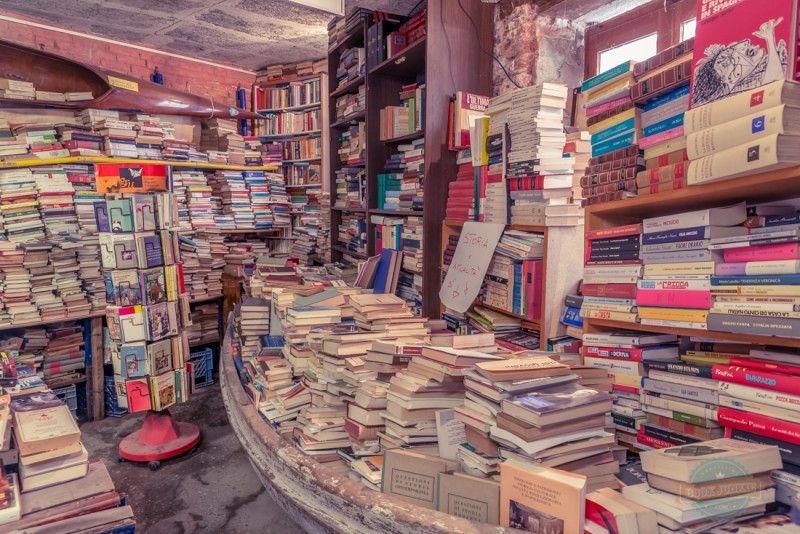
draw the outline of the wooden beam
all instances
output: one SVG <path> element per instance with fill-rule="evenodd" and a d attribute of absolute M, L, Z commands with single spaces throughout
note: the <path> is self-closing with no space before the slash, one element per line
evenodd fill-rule
<path fill-rule="evenodd" d="M 87 409 L 89 417 L 93 420 L 100 420 L 104 418 L 104 354 L 103 331 L 103 318 L 91 318 L 90 323 L 91 357 L 91 367 L 87 375 Z"/>

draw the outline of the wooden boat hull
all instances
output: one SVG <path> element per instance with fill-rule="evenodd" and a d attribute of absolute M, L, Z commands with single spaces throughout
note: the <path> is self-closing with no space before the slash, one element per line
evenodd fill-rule
<path fill-rule="evenodd" d="M 375 492 L 341 474 L 335 473 L 301 452 L 293 445 L 285 440 L 266 423 L 251 403 L 240 383 L 226 337 L 220 360 L 220 376 L 222 396 L 229 420 L 255 471 L 272 497 L 302 527 L 309 533 L 347 533 L 370 534 L 381 533 L 404 534 L 497 534 L 512 531 L 501 527 L 475 523 L 439 512 L 430 510 Z"/>
<path fill-rule="evenodd" d="M 86 108 L 133 111 L 151 114 L 179 115 L 206 118 L 261 119 L 260 115 L 215 101 L 210 98 L 172 89 L 140 78 L 72 60 L 47 52 L 37 50 L 6 41 L 0 40 L 0 78 L 5 78 L 30 82 L 39 90 L 55 92 L 93 92 L 94 100 L 75 102 L 49 102 L 0 98 L 0 107 L 25 108 L 39 107 L 80 110 Z"/>

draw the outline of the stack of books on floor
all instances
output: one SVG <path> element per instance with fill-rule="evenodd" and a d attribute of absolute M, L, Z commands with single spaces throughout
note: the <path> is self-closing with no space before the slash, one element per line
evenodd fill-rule
<path fill-rule="evenodd" d="M 646 451 L 641 454 L 641 468 L 647 477 L 647 482 L 623 486 L 622 495 L 632 502 L 655 511 L 660 532 L 705 532 L 743 516 L 760 515 L 775 502 L 776 491 L 769 473 L 783 467 L 778 448 L 751 444 L 728 439 L 720 439 L 658 451 Z M 721 465 L 736 465 L 737 469 L 724 469 Z M 726 527 L 718 532 L 734 531 Z"/>
<path fill-rule="evenodd" d="M 635 84 L 633 75 L 634 61 L 629 61 L 584 81 L 581 86 L 585 97 L 584 106 L 586 110 L 588 128 L 591 135 L 592 155 L 581 183 L 584 197 L 583 206 L 636 196 L 636 174 L 642 169 L 638 142 L 641 137 L 640 109 L 635 106 L 630 94 L 631 86 Z"/>
<path fill-rule="evenodd" d="M 642 229 L 641 223 L 586 232 L 587 248 L 585 254 L 585 261 L 583 285 L 583 299 L 581 309 L 581 317 L 595 319 L 603 319 L 635 323 L 639 322 L 636 298 L 642 279 L 641 253 Z M 662 247 L 654 244 L 649 247 Z"/>
<path fill-rule="evenodd" d="M 104 531 L 135 528 L 132 509 L 124 504 L 124 496 L 115 492 L 113 484 L 102 462 L 89 460 L 89 454 L 80 441 L 81 433 L 68 406 L 42 384 L 39 391 L 28 393 L 14 393 L 12 397 L 3 396 L 2 436 L 9 433 L 13 417 L 14 455 L 12 462 L 4 451 L 4 464 L 0 471 L 0 481 L 5 497 L 0 505 L 0 523 L 3 529 L 16 532 L 38 530 L 73 532 L 85 530 Z M 19 384 L 26 382 L 24 378 L 13 379 Z"/>
<path fill-rule="evenodd" d="M 655 417 L 657 413 L 669 413 L 658 401 L 662 400 L 666 403 L 675 392 L 669 383 L 648 383 L 651 362 L 660 367 L 670 364 L 680 364 L 678 341 L 677 336 L 666 334 L 659 335 L 638 332 L 614 331 L 610 332 L 587 333 L 583 336 L 583 365 L 604 369 L 612 380 L 612 392 L 616 395 L 611 413 L 618 441 L 635 448 L 642 446 L 652 446 L 656 437 L 650 428 L 645 429 L 645 420 L 650 421 L 648 409 L 652 408 Z M 650 404 L 651 396 L 655 399 Z"/>
<path fill-rule="evenodd" d="M 187 339 L 190 347 L 219 342 L 219 303 L 212 302 L 199 304 L 192 306 L 192 324 L 187 330 Z"/>

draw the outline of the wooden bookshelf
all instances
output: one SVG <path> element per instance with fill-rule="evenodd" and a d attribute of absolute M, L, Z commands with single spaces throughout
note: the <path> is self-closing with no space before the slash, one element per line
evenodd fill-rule
<path fill-rule="evenodd" d="M 693 186 L 680 190 L 636 197 L 587 207 L 585 211 L 586 231 L 602 229 L 628 224 L 640 223 L 643 219 L 714 207 L 730 205 L 742 201 L 757 203 L 783 200 L 800 196 L 800 167 L 795 166 L 778 170 Z M 800 338 L 789 338 L 774 336 L 763 336 L 684 328 L 661 327 L 609 320 L 584 318 L 584 331 L 591 332 L 619 329 L 664 333 L 787 347 L 800 347 Z"/>
<path fill-rule="evenodd" d="M 463 6 L 469 17 L 460 9 L 453 9 L 448 0 L 427 0 L 426 37 L 368 70 L 363 79 L 367 89 L 364 113 L 333 122 L 330 129 L 331 197 L 335 201 L 335 170 L 341 168 L 336 152 L 341 131 L 353 121 L 364 119 L 366 128 L 366 211 L 332 208 L 331 241 L 337 243 L 341 212 L 365 213 L 367 218 L 367 245 L 369 254 L 374 254 L 375 230 L 370 221 L 371 214 L 423 217 L 423 258 L 436 263 L 441 256 L 441 236 L 448 185 L 456 176 L 456 153 L 447 149 L 448 101 L 458 90 L 491 95 L 492 87 L 492 58 L 482 51 L 492 49 L 494 29 L 494 5 L 480 2 L 464 2 Z M 403 211 L 383 210 L 377 203 L 377 175 L 384 172 L 385 162 L 399 143 L 424 138 L 425 156 L 425 198 L 423 211 Z M 380 110 L 390 105 L 400 105 L 399 92 L 403 85 L 422 81 L 426 83 L 425 116 L 421 131 L 390 140 L 380 140 Z M 437 317 L 439 310 L 440 272 L 435 263 L 423 268 L 423 314 Z M 335 68 L 344 49 L 355 46 L 366 47 L 367 24 L 362 28 L 331 49 L 328 56 L 328 68 Z M 357 91 L 361 81 L 361 77 L 341 88 L 335 87 L 336 79 L 331 75 L 329 93 L 331 110 L 335 104 L 336 97 Z M 341 247 L 333 247 L 333 260 L 341 259 Z"/>
<path fill-rule="evenodd" d="M 48 325 L 60 323 L 64 322 L 81 321 L 89 319 L 105 317 L 105 311 L 97 312 L 77 316 L 57 318 L 32 322 L 22 323 L 18 323 L 0 326 L 0 331 L 4 331 L 24 328 L 37 327 L 43 327 Z"/>
<path fill-rule="evenodd" d="M 0 169 L 79 163 L 98 164 L 108 163 L 113 164 L 148 164 L 167 165 L 174 167 L 221 170 L 260 171 L 274 171 L 279 169 L 278 165 L 262 166 L 246 166 L 216 163 L 172 161 L 164 160 L 152 160 L 133 158 L 103 157 L 95 156 L 74 156 L 59 158 L 22 160 L 0 162 Z"/>

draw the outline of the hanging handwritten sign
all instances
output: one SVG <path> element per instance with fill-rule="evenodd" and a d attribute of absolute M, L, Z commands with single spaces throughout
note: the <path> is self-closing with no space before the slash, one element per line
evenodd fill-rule
<path fill-rule="evenodd" d="M 506 225 L 495 223 L 466 222 L 463 227 L 455 253 L 439 294 L 441 302 L 449 308 L 462 313 L 466 311 L 474 301 L 480 290 L 484 278 L 498 242 Z"/>

